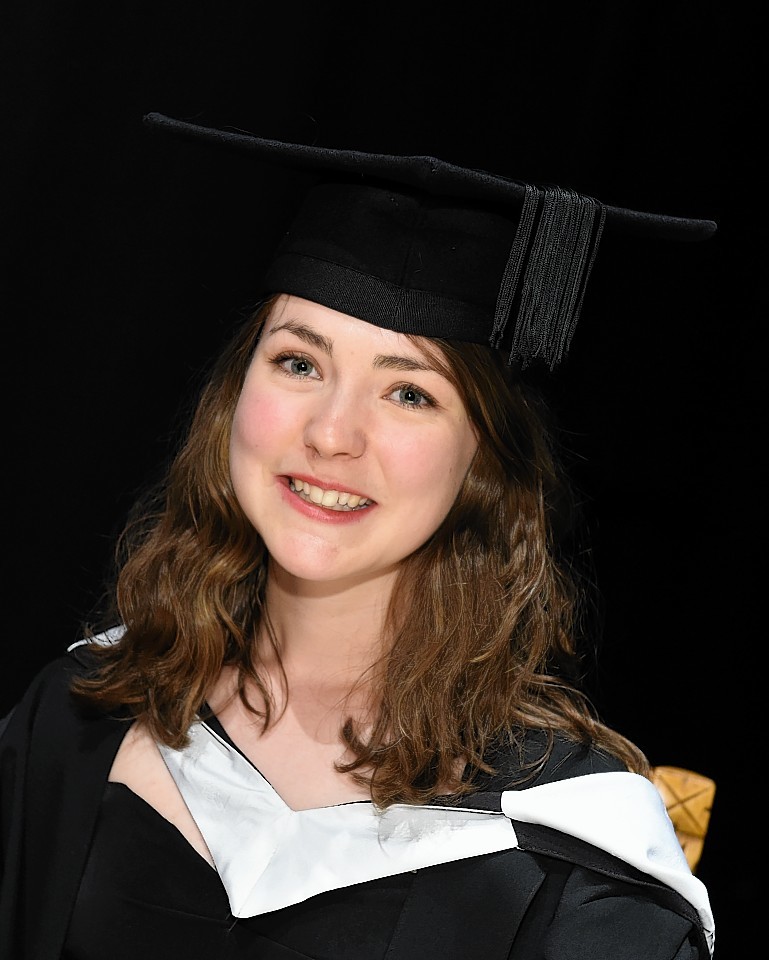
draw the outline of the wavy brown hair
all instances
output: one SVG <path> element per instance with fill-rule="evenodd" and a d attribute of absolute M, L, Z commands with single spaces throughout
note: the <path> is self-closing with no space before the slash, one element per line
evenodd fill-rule
<path fill-rule="evenodd" d="M 561 465 L 548 410 L 537 392 L 493 350 L 482 345 L 436 340 L 428 348 L 463 400 L 480 443 L 454 505 L 435 534 L 402 563 L 386 616 L 386 654 L 370 671 L 378 697 L 365 728 L 349 718 L 340 732 L 354 759 L 338 768 L 370 786 L 373 800 L 383 807 L 394 802 L 428 802 L 448 788 L 457 793 L 472 791 L 477 772 L 494 773 L 489 759 L 498 743 L 522 746 L 525 730 L 545 731 L 547 748 L 527 775 L 544 765 L 555 734 L 609 751 L 636 772 L 648 774 L 648 761 L 635 745 L 601 722 L 581 686 L 582 662 L 577 646 L 584 588 L 566 549 L 574 528 L 574 500 Z M 274 721 L 270 691 L 260 671 L 257 637 L 265 631 L 279 654 L 264 606 L 268 558 L 263 542 L 238 505 L 228 470 L 231 424 L 245 376 L 274 299 L 264 302 L 232 338 L 211 370 L 181 444 L 162 480 L 139 500 L 117 542 L 115 580 L 106 617 L 84 628 L 87 636 L 116 623 L 126 630 L 116 644 L 92 644 L 96 668 L 72 687 L 79 699 L 99 708 L 143 720 L 157 740 L 177 749 L 186 745 L 188 728 L 201 713 L 224 665 L 237 667 L 241 700 L 268 725 Z M 245 691 L 251 683 L 260 691 L 263 710 L 251 705 Z"/>

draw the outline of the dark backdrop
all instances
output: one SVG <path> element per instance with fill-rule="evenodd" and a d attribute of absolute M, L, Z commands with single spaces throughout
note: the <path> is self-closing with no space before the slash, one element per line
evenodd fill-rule
<path fill-rule="evenodd" d="M 280 228 L 279 208 L 290 199 L 291 177 L 148 136 L 140 117 L 153 110 L 211 125 L 232 125 L 261 135 L 378 151 L 432 154 L 520 179 L 558 182 L 613 204 L 719 221 L 719 234 L 706 244 L 607 240 L 600 252 L 571 356 L 553 387 L 592 534 L 605 625 L 600 664 L 590 679 L 600 712 L 639 743 L 653 762 L 690 767 L 716 779 L 717 793 L 699 876 L 708 884 L 719 927 L 719 957 L 731 960 L 758 935 L 751 851 L 761 824 L 754 780 L 758 690 L 759 525 L 766 493 L 759 465 L 763 365 L 758 290 L 763 255 L 750 115 L 755 27 L 705 2 L 508 3 L 456 9 L 331 3 L 284 5 L 272 12 L 259 3 L 113 3 L 19 0 L 5 7 L 3 106 L 2 256 L 5 284 L 5 635 L 0 712 L 7 710 L 39 666 L 75 638 L 111 557 L 111 542 L 137 489 L 168 453 L 175 426 L 207 360 L 253 297 L 253 283 Z"/>

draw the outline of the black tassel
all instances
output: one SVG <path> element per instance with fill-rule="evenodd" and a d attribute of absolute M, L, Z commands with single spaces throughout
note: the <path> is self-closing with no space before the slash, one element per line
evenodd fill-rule
<path fill-rule="evenodd" d="M 522 209 L 515 237 L 508 258 L 496 302 L 494 324 L 490 338 L 491 347 L 499 347 L 513 306 L 530 242 L 531 233 L 535 223 L 540 197 L 540 190 L 532 185 L 526 184 Z"/>
<path fill-rule="evenodd" d="M 542 360 L 552 369 L 562 361 L 569 348 L 581 309 L 585 290 L 605 222 L 605 208 L 593 199 L 559 187 L 532 188 L 527 188 L 520 220 L 500 286 L 490 342 L 495 348 L 501 345 L 506 326 L 513 312 L 517 312 L 508 361 L 525 367 L 535 360 Z"/>

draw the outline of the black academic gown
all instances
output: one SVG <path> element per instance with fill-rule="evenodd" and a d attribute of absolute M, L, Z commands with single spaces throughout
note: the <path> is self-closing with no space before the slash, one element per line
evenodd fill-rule
<path fill-rule="evenodd" d="M 433 866 L 416 874 L 387 953 L 387 960 L 609 960 L 709 960 L 710 955 L 698 914 L 679 893 L 616 857 L 558 830 L 513 820 L 519 848 Z M 84 715 L 73 706 L 67 687 L 73 674 L 88 668 L 88 648 L 78 648 L 42 669 L 0 731 L 0 957 L 4 960 L 59 960 L 111 765 L 127 727 L 125 719 Z M 596 763 L 610 764 L 602 769 L 618 769 L 595 752 L 560 747 L 539 782 L 596 772 Z M 563 942 L 554 941 L 549 933 L 566 897 L 579 897 L 581 876 L 590 877 L 583 916 L 590 932 L 564 929 Z M 600 901 L 629 895 L 626 919 L 603 923 Z M 499 791 L 491 781 L 472 799 L 475 807 L 499 805 Z M 638 955 L 638 931 L 651 922 L 655 931 L 653 951 Z"/>

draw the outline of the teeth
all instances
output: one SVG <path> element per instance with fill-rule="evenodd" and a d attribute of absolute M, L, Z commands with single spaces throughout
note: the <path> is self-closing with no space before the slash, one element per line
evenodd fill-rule
<path fill-rule="evenodd" d="M 290 478 L 290 485 L 292 490 L 304 498 L 317 505 L 321 505 L 327 508 L 339 510 L 348 510 L 359 509 L 367 506 L 372 502 L 367 498 L 345 492 L 341 492 L 334 490 L 326 490 L 296 478 Z"/>

